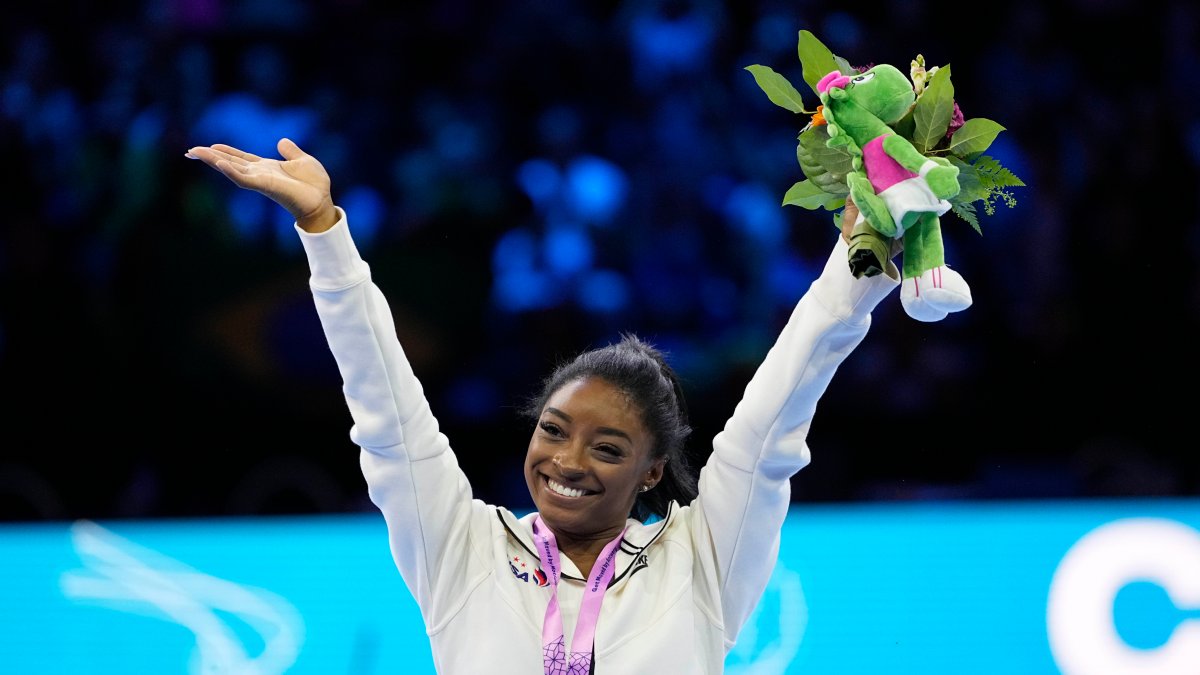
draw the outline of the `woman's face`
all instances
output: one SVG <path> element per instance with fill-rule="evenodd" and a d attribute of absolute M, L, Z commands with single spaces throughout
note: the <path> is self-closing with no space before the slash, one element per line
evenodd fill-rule
<path fill-rule="evenodd" d="M 525 465 L 525 475 L 532 498 L 542 518 L 558 537 L 569 536 L 579 539 L 613 538 L 623 527 L 642 485 L 654 485 L 661 479 L 665 460 L 651 457 L 653 438 L 642 422 L 642 412 L 630 398 L 606 380 L 590 377 L 569 382 L 552 394 L 543 409 L 529 444 Z"/>

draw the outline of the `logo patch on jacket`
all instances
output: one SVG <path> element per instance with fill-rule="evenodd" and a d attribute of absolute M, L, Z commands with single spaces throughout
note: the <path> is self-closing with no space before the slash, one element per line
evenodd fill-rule
<path fill-rule="evenodd" d="M 543 571 L 535 566 L 531 568 L 529 564 L 535 564 L 531 561 L 523 561 L 520 556 L 514 556 L 509 562 L 509 565 L 514 577 L 522 581 L 535 584 L 542 587 L 549 586 L 549 579 Z"/>
<path fill-rule="evenodd" d="M 634 562 L 629 572 L 630 576 L 649 565 L 647 553 L 639 553 L 636 557 Z"/>

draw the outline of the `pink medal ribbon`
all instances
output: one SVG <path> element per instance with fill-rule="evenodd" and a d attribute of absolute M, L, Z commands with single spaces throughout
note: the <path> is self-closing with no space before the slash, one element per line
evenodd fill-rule
<path fill-rule="evenodd" d="M 595 633 L 602 602 L 609 583 L 614 576 L 616 552 L 625 530 L 605 546 L 595 564 L 585 587 L 573 638 L 568 648 L 564 641 L 565 636 L 557 593 L 557 588 L 561 571 L 559 551 L 554 535 L 538 515 L 534 522 L 534 533 L 539 549 L 539 557 L 548 568 L 552 594 L 546 610 L 543 627 L 543 649 L 544 675 L 588 675 L 591 669 Z"/>

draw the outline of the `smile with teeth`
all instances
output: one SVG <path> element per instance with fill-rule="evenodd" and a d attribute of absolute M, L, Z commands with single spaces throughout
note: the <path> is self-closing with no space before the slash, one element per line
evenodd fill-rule
<path fill-rule="evenodd" d="M 575 498 L 594 493 L 593 491 L 584 490 L 565 486 L 547 477 L 546 483 L 550 490 L 555 493 L 564 497 Z"/>

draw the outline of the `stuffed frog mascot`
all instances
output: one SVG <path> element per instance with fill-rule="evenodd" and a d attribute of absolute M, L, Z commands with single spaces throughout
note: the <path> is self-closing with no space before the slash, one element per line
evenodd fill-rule
<path fill-rule="evenodd" d="M 901 303 L 907 315 L 917 320 L 929 322 L 944 319 L 949 313 L 964 310 L 972 304 L 970 289 L 964 278 L 945 263 L 940 216 L 952 208 L 948 200 L 959 193 L 958 168 L 941 158 L 926 157 L 892 128 L 912 107 L 917 97 L 909 80 L 896 67 L 882 63 L 852 77 L 833 70 L 816 84 L 829 134 L 828 147 L 843 147 L 852 155 L 852 170 L 846 176 L 850 197 L 860 212 L 851 232 L 850 267 L 856 277 L 878 275 L 889 265 L 892 240 L 903 239 Z"/>

